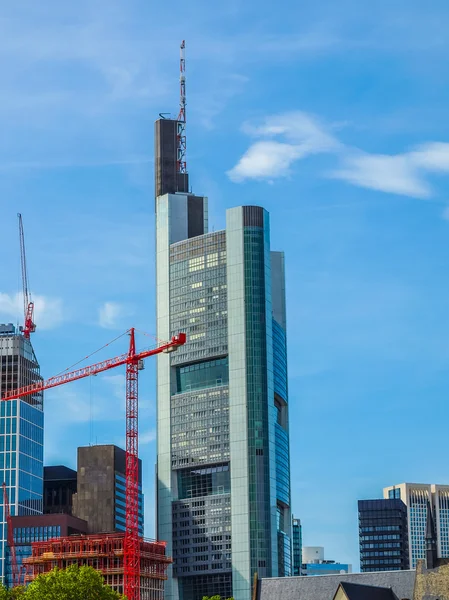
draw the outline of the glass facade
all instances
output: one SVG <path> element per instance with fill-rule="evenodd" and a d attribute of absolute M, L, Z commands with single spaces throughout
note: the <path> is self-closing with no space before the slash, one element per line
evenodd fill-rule
<path fill-rule="evenodd" d="M 265 576 L 291 574 L 291 531 L 285 323 L 279 318 L 275 334 L 272 310 L 272 294 L 282 295 L 284 289 L 272 287 L 268 214 L 258 207 L 243 207 L 228 211 L 226 230 L 189 237 L 189 213 L 184 194 L 157 197 L 157 337 L 164 340 L 181 331 L 187 333 L 187 343 L 172 355 L 157 357 L 158 454 L 157 459 L 158 494 L 157 537 L 167 540 L 174 562 L 166 587 L 166 600 L 201 600 L 206 594 L 245 600 L 250 597 L 253 572 Z"/>
<path fill-rule="evenodd" d="M 292 561 L 292 574 L 295 576 L 301 576 L 302 556 L 302 529 L 300 520 L 293 517 L 292 520 L 292 554 L 293 552 Z"/>
<path fill-rule="evenodd" d="M 126 530 L 126 478 L 121 474 L 117 472 L 115 474 L 115 530 L 125 532 Z M 141 484 L 139 482 L 139 533 L 142 537 L 144 533 L 144 501 Z"/>
<path fill-rule="evenodd" d="M 42 393 L 28 396 L 23 399 L 0 403 L 0 480 L 6 484 L 11 516 L 39 515 L 43 513 L 43 426 L 44 422 Z M 0 379 L 2 392 L 40 381 L 39 367 L 30 342 L 21 335 L 0 335 Z M 5 512 L 1 494 L 2 516 L 2 537 L 0 541 L 0 574 L 3 582 L 5 575 L 5 558 L 7 551 Z"/>
<path fill-rule="evenodd" d="M 404 570 L 409 569 L 409 557 L 407 508 L 403 502 L 397 498 L 380 500 L 364 500 L 358 502 L 359 518 L 359 536 L 361 572 Z"/>
<path fill-rule="evenodd" d="M 227 357 L 219 359 L 199 362 L 186 366 L 181 366 L 176 368 L 177 393 L 182 393 L 188 391 L 220 386 L 228 384 L 229 380 L 228 361 Z"/>

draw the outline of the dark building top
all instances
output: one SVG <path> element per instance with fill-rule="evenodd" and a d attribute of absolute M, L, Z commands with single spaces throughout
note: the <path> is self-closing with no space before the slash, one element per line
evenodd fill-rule
<path fill-rule="evenodd" d="M 50 466 L 44 467 L 44 514 L 55 514 L 59 513 L 72 514 L 72 499 L 77 490 L 77 472 L 65 466 L 59 465 L 57 466 Z"/>
<path fill-rule="evenodd" d="M 125 472 L 126 468 L 126 451 L 114 445 L 97 445 L 78 448 L 77 492 L 73 497 L 73 514 L 87 521 L 89 533 L 108 533 L 125 530 L 126 486 Z M 139 526 L 143 535 L 143 514 L 142 499 L 139 498 Z M 139 485 L 141 485 L 142 469 L 142 463 L 139 459 Z"/>
<path fill-rule="evenodd" d="M 156 120 L 155 127 L 155 148 L 154 152 L 155 162 L 155 197 L 178 192 L 188 193 L 189 189 L 189 181 L 187 173 L 178 173 L 178 167 L 177 163 L 178 157 L 177 153 L 178 147 L 177 141 L 178 131 L 178 120 L 162 119 Z"/>
<path fill-rule="evenodd" d="M 407 514 L 407 507 L 399 498 L 389 499 L 362 500 L 358 501 L 359 520 L 359 531 L 360 563 L 362 572 L 400 570 L 409 570 L 409 552 Z"/>
<path fill-rule="evenodd" d="M 359 584 L 347 582 L 341 582 L 339 586 L 344 592 L 348 600 L 398 600 L 391 588 L 386 588 L 375 586 Z"/>

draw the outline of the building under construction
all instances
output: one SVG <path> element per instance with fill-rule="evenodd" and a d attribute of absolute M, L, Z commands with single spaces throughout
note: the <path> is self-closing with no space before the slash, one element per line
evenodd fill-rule
<path fill-rule="evenodd" d="M 30 582 L 39 575 L 50 571 L 56 567 L 63 569 L 73 564 L 90 566 L 102 574 L 106 584 L 121 594 L 124 594 L 124 534 L 113 533 L 109 534 L 70 536 L 32 544 L 32 556 L 23 560 L 27 570 L 25 581 Z M 166 555 L 166 543 L 141 538 L 140 545 L 140 600 L 164 600 L 164 583 L 167 578 L 167 567 L 173 560 Z"/>

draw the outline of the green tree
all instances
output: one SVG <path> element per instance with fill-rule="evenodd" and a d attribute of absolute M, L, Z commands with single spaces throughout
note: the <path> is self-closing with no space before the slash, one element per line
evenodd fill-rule
<path fill-rule="evenodd" d="M 122 596 L 104 584 L 103 577 L 91 567 L 83 566 L 73 565 L 65 569 L 61 570 L 56 568 L 52 571 L 48 573 L 40 575 L 29 585 L 24 596 L 24 600 L 125 600 Z"/>
<path fill-rule="evenodd" d="M 20 598 L 25 599 L 25 589 L 22 585 L 13 589 L 8 589 L 3 586 L 0 586 L 0 600 L 20 600 Z"/>
<path fill-rule="evenodd" d="M 203 597 L 203 600 L 221 600 L 221 596 L 219 595 L 215 595 L 210 597 L 206 596 Z M 233 600 L 233 598 L 229 598 L 226 600 Z M 223 600 L 225 600 L 224 598 Z"/>

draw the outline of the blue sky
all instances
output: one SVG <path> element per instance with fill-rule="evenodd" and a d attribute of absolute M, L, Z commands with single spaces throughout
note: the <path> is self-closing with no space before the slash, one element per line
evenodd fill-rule
<path fill-rule="evenodd" d="M 0 98 L 0 191 L 2 259 L 0 263 L 0 321 L 20 320 L 17 212 L 23 212 L 31 285 L 37 304 L 35 347 L 45 377 L 59 373 L 132 326 L 154 333 L 153 122 L 159 112 L 177 113 L 179 42 L 187 39 L 188 165 L 194 192 L 209 195 L 212 227 L 224 227 L 224 209 L 241 204 L 261 204 L 271 212 L 272 248 L 286 251 L 287 275 L 293 508 L 303 522 L 305 545 L 324 545 L 327 557 L 358 564 L 357 498 L 379 497 L 384 486 L 405 481 L 449 483 L 447 452 L 449 329 L 449 113 L 449 8 L 445 0 L 364 3 L 357 0 L 279 3 L 195 0 L 158 5 L 140 0 L 81 0 L 77 3 L 22 0 L 2 6 L 0 60 L 2 87 Z M 46 462 L 75 465 L 77 444 L 124 442 L 124 372 L 116 371 L 46 393 Z M 154 364 L 149 359 L 141 380 L 141 455 L 144 461 L 147 535 L 154 533 L 153 489 L 155 452 Z M 126 337 L 95 356 L 99 359 L 126 351 Z M 151 338 L 139 336 L 138 347 L 152 345 Z"/>

